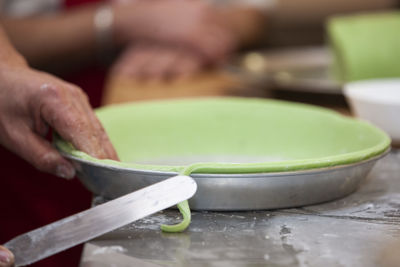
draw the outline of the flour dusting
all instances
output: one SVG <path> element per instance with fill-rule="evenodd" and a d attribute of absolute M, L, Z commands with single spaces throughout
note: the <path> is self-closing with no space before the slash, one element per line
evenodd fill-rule
<path fill-rule="evenodd" d="M 126 249 L 120 246 L 108 246 L 106 247 L 102 247 L 95 249 L 92 253 L 92 255 L 104 254 L 115 253 L 123 253 L 127 251 Z"/>

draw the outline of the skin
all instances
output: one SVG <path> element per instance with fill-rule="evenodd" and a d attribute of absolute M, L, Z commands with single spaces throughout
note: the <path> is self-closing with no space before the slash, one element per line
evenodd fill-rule
<path fill-rule="evenodd" d="M 142 80 L 146 80 L 149 79 L 158 81 L 182 78 L 189 76 L 197 72 L 201 69 L 207 66 L 207 62 L 197 55 L 188 51 L 169 46 L 153 44 L 140 44 L 127 48 L 114 65 L 111 71 L 113 75 L 118 75 L 131 77 Z"/>
<path fill-rule="evenodd" d="M 253 8 L 233 8 L 229 7 L 224 9 L 212 9 L 212 11 L 207 13 L 209 16 L 212 12 L 219 19 L 219 24 L 225 36 L 225 43 L 228 43 L 229 49 L 224 50 L 219 58 L 217 53 L 218 60 L 207 60 L 207 58 L 187 47 L 172 44 L 172 42 L 168 43 L 157 41 L 149 42 L 130 45 L 120 56 L 116 61 L 112 69 L 113 75 L 117 75 L 126 76 L 141 80 L 169 80 L 185 78 L 194 74 L 205 68 L 219 65 L 225 61 L 231 52 L 239 47 L 247 47 L 258 43 L 264 34 L 265 15 Z"/>
<path fill-rule="evenodd" d="M 73 166 L 57 152 L 45 138 L 50 127 L 62 137 L 70 142 L 77 148 L 97 158 L 106 158 L 118 160 L 117 155 L 103 128 L 91 108 L 87 97 L 80 88 L 65 82 L 51 75 L 30 68 L 23 57 L 12 47 L 0 25 L 0 144 L 21 157 L 40 170 L 51 173 L 64 178 L 73 178 L 75 174 Z M 0 266 L 11 266 L 13 262 L 13 254 L 0 245 Z"/>
<path fill-rule="evenodd" d="M 115 47 L 127 49 L 118 59 L 113 69 L 120 71 L 125 75 L 140 79 L 148 79 L 165 80 L 189 76 L 204 68 L 222 64 L 237 47 L 244 47 L 257 43 L 264 30 L 265 15 L 253 8 L 215 8 L 200 0 L 187 1 L 177 0 L 154 0 L 152 1 L 125 1 L 111 6 L 114 12 L 113 41 Z M 27 59 L 31 65 L 57 72 L 74 69 L 96 59 L 97 53 L 96 35 L 93 26 L 93 17 L 99 5 L 95 4 L 87 4 L 78 8 L 49 16 L 38 16 L 23 18 L 11 18 L 3 17 L 2 22 L 13 44 Z"/>
<path fill-rule="evenodd" d="M 66 178 L 71 178 L 76 174 L 73 166 L 58 153 L 45 138 L 50 127 L 64 139 L 70 142 L 78 149 L 98 158 L 118 159 L 117 155 L 100 123 L 89 105 L 87 97 L 80 88 L 59 79 L 49 74 L 32 69 L 28 64 L 38 66 L 74 64 L 95 59 L 97 46 L 93 18 L 99 5 L 88 5 L 72 11 L 49 16 L 21 18 L 12 18 L 2 17 L 0 23 L 4 24 L 4 30 L 0 25 L 0 144 L 21 157 L 40 170 Z M 196 0 L 192 1 L 171 0 L 167 1 L 156 0 L 130 3 L 112 6 L 115 18 L 113 28 L 113 39 L 115 47 L 123 47 L 139 40 L 178 46 L 207 62 L 216 62 L 222 60 L 232 50 L 233 42 L 230 34 L 207 5 Z M 0 266 L 12 266 L 13 255 L 0 246 Z M 15 45 L 16 51 L 11 44 Z M 11 42 L 6 37 L 6 33 Z"/>
<path fill-rule="evenodd" d="M 75 171 L 71 164 L 60 155 L 45 139 L 49 128 L 53 129 L 77 148 L 97 158 L 104 158 L 117 159 L 117 155 L 108 138 L 103 128 L 90 107 L 87 97 L 82 90 L 74 85 L 65 82 L 51 75 L 31 69 L 20 55 L 10 45 L 2 31 L 0 31 L 0 135 L 0 144 L 12 151 L 42 171 L 49 172 L 65 178 L 73 178 Z"/>
<path fill-rule="evenodd" d="M 6 248 L 2 246 L 0 246 L 0 267 L 9 267 L 13 266 L 14 262 L 14 255 Z"/>
<path fill-rule="evenodd" d="M 225 24 L 217 11 L 203 1 L 195 0 L 191 1 L 173 0 L 164 1 L 162 0 L 156 0 L 152 1 L 137 1 L 131 4 L 121 5 L 116 6 L 116 11 L 115 30 L 117 43 L 125 43 L 129 40 L 134 40 L 149 41 L 171 45 L 190 50 L 208 60 L 218 61 L 226 57 L 235 46 L 234 39 L 230 30 Z"/>
<path fill-rule="evenodd" d="M 245 47 L 250 47 L 255 44 L 265 41 L 266 31 L 269 31 L 268 42 L 278 44 L 304 38 L 304 41 L 315 39 L 314 34 L 316 27 L 319 29 L 328 16 L 338 13 L 346 13 L 364 10 L 371 10 L 392 8 L 396 6 L 396 0 L 362 0 L 348 1 L 344 0 L 332 1 L 327 1 L 322 5 L 316 5 L 315 0 L 300 0 L 296 1 L 288 0 L 280 0 L 278 4 L 267 14 L 268 11 L 261 11 L 256 8 L 242 6 L 238 7 L 229 6 L 218 10 L 213 10 L 214 14 L 223 19 L 222 25 L 227 29 L 233 40 L 233 49 Z M 185 51 L 184 55 L 179 55 L 178 61 L 171 60 L 167 68 L 166 66 L 165 57 L 171 57 L 179 53 L 180 47 L 169 46 L 167 47 L 154 49 L 152 48 L 130 49 L 135 50 L 121 55 L 117 62 L 118 70 L 122 70 L 121 75 L 128 75 L 136 79 L 162 79 L 167 80 L 184 76 L 189 76 L 199 70 L 211 65 L 215 65 L 215 61 L 210 64 L 204 64 L 204 60 L 200 57 L 192 57 L 191 51 Z M 308 29 L 309 33 L 302 37 L 296 37 L 296 33 L 289 40 L 287 31 L 293 31 L 298 34 L 298 29 Z M 186 68 L 182 75 L 179 69 L 181 64 L 185 65 L 187 60 L 197 67 L 194 71 L 192 67 Z M 134 61 L 137 57 L 145 57 L 143 56 L 134 56 L 133 53 L 140 54 L 145 52 L 147 60 L 151 60 L 151 64 L 144 63 L 140 60 Z M 162 64 L 164 72 L 155 67 L 157 70 L 147 70 Z M 166 46 L 161 41 L 155 44 L 159 46 Z M 145 68 L 145 71 L 140 71 L 141 68 Z"/>
<path fill-rule="evenodd" d="M 203 59 L 201 61 L 216 62 L 225 58 L 235 46 L 231 33 L 221 20 L 215 10 L 200 0 L 187 1 L 177 0 L 154 0 L 152 1 L 135 1 L 122 4 L 111 4 L 114 13 L 113 34 L 114 46 L 120 48 L 133 44 L 137 44 L 143 41 L 147 42 L 160 43 L 185 49 Z M 38 16 L 22 18 L 3 17 L 1 21 L 12 43 L 31 65 L 49 68 L 55 65 L 76 65 L 76 63 L 87 62 L 96 59 L 96 34 L 93 24 L 93 17 L 99 5 L 95 4 L 87 4 L 73 10 L 47 16 Z"/>

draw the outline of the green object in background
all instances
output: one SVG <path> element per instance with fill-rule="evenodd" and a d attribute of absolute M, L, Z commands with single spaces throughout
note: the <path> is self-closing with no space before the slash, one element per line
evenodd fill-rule
<path fill-rule="evenodd" d="M 116 167 L 179 173 L 186 175 L 193 173 L 249 173 L 293 171 L 328 167 L 358 162 L 383 153 L 390 146 L 390 139 L 385 133 L 368 123 L 343 116 L 331 110 L 309 105 L 281 101 L 251 98 L 205 98 L 201 99 L 192 99 L 146 102 L 105 107 L 96 111 L 120 157 L 121 162 L 96 159 L 74 148 L 65 141 L 57 139 L 54 144 L 61 150 L 79 158 Z M 178 206 L 183 216 L 183 221 L 177 225 L 163 225 L 161 230 L 170 232 L 183 231 L 190 223 L 190 210 L 187 202 L 182 202 Z M 193 160 L 189 163 L 179 163 L 180 160 Z M 223 160 L 236 157 L 236 160 Z M 164 162 L 175 162 L 174 164 Z"/>
<path fill-rule="evenodd" d="M 381 12 L 379 13 L 374 13 L 344 16 L 334 17 L 329 20 L 327 24 L 327 29 L 329 41 L 333 49 L 334 59 L 334 71 L 340 80 L 347 81 L 351 81 L 376 78 L 400 77 L 400 12 Z"/>

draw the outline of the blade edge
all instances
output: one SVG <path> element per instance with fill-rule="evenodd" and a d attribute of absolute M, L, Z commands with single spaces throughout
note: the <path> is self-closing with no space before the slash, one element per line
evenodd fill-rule
<path fill-rule="evenodd" d="M 187 176 L 176 176 L 152 185 L 90 209 L 55 222 L 21 235 L 11 240 L 4 245 L 15 254 L 15 267 L 24 266 L 35 262 L 106 233 L 161 210 L 165 209 L 174 205 L 193 196 L 197 188 L 196 184 L 193 179 Z M 81 236 L 76 236 L 78 231 Z M 165 194 L 160 197 L 160 193 Z"/>

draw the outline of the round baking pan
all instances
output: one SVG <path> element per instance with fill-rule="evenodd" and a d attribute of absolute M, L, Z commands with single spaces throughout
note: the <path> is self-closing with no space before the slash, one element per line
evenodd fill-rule
<path fill-rule="evenodd" d="M 192 174 L 191 177 L 195 179 L 198 189 L 195 195 L 189 202 L 192 209 L 197 210 L 231 211 L 240 210 L 257 210 L 295 207 L 325 202 L 343 197 L 355 191 L 365 178 L 377 160 L 387 153 L 353 164 L 309 170 L 286 172 L 235 174 Z M 89 161 L 66 154 L 64 155 L 73 162 L 79 171 L 79 177 L 83 184 L 93 193 L 111 199 L 116 198 L 176 175 L 176 173 L 137 170 L 121 167 L 117 168 L 109 165 Z"/>
<path fill-rule="evenodd" d="M 308 205 L 340 198 L 354 191 L 365 178 L 375 162 L 389 150 L 390 140 L 386 134 L 368 123 L 345 117 L 333 111 L 308 105 L 272 100 L 233 98 L 206 98 L 147 102 L 106 107 L 98 110 L 97 113 L 109 135 L 121 159 L 121 162 L 95 159 L 84 153 L 76 150 L 69 144 L 61 140 L 55 142 L 58 149 L 75 164 L 80 179 L 93 193 L 110 198 L 117 197 L 172 176 L 189 168 L 193 171 L 191 175 L 198 183 L 198 191 L 190 201 L 192 209 L 201 210 L 245 210 L 268 209 Z"/>

